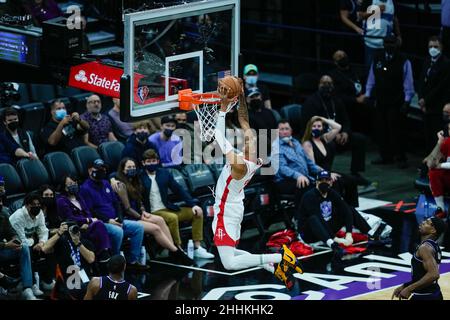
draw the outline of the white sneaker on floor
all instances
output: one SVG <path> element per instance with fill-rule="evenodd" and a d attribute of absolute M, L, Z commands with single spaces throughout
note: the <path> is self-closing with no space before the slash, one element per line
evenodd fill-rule
<path fill-rule="evenodd" d="M 43 280 L 41 283 L 40 288 L 45 291 L 49 291 L 53 289 L 55 284 L 55 282 L 53 279 L 51 283 L 45 283 Z"/>
<path fill-rule="evenodd" d="M 36 284 L 34 284 L 31 289 L 32 289 L 32 291 L 35 297 L 36 296 L 40 296 L 44 294 L 45 293 L 41 291 Z"/>
<path fill-rule="evenodd" d="M 37 300 L 37 299 L 34 294 L 31 288 L 27 288 L 23 291 L 22 295 L 25 300 Z"/>
<path fill-rule="evenodd" d="M 208 251 L 204 248 L 200 246 L 200 247 L 194 250 L 194 258 L 207 259 L 211 259 L 215 257 L 212 253 L 206 252 Z"/>

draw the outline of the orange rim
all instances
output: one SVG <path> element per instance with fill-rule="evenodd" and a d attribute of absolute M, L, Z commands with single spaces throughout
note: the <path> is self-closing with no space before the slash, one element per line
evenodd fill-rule
<path fill-rule="evenodd" d="M 192 105 L 198 105 L 196 106 L 203 105 L 208 106 L 216 104 L 220 102 L 220 95 L 216 93 L 206 93 L 194 94 L 191 89 L 187 89 L 179 91 L 179 106 L 181 110 L 190 110 L 194 109 Z M 215 99 L 212 101 L 210 100 Z"/>

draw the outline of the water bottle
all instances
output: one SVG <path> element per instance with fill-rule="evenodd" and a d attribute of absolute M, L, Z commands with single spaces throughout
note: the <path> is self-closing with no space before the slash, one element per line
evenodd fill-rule
<path fill-rule="evenodd" d="M 190 259 L 192 259 L 194 258 L 194 244 L 192 239 L 191 239 L 188 241 L 187 254 Z"/>
<path fill-rule="evenodd" d="M 144 246 L 141 247 L 140 262 L 142 265 L 146 265 L 146 250 Z"/>

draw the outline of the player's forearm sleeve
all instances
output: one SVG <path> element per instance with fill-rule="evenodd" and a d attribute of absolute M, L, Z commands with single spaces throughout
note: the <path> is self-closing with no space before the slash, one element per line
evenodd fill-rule
<path fill-rule="evenodd" d="M 441 168 L 443 169 L 450 170 L 450 162 L 443 162 L 445 163 L 441 163 Z"/>
<path fill-rule="evenodd" d="M 225 133 L 225 122 L 226 112 L 224 112 L 220 111 L 218 117 L 215 134 L 216 141 L 224 154 L 228 154 L 230 152 L 234 150 L 232 146 L 226 138 Z"/>

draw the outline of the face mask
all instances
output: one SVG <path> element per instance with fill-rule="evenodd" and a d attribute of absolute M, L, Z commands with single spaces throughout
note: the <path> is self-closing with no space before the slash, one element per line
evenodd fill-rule
<path fill-rule="evenodd" d="M 316 138 L 321 136 L 322 134 L 322 130 L 318 129 L 313 129 L 311 133 L 312 135 L 312 137 Z"/>
<path fill-rule="evenodd" d="M 327 193 L 330 189 L 330 188 L 329 184 L 325 182 L 322 182 L 318 184 L 318 187 L 319 191 L 323 194 Z"/>
<path fill-rule="evenodd" d="M 281 140 L 286 143 L 289 143 L 291 141 L 292 137 L 290 136 L 288 137 L 283 137 Z"/>
<path fill-rule="evenodd" d="M 55 112 L 55 116 L 56 120 L 60 121 L 64 119 L 67 115 L 67 111 L 64 109 L 60 109 Z"/>
<path fill-rule="evenodd" d="M 331 97 L 332 94 L 334 89 L 333 86 L 328 85 L 324 85 L 319 88 L 319 92 L 322 97 L 327 99 Z"/>
<path fill-rule="evenodd" d="M 336 61 L 336 63 L 339 67 L 344 69 L 348 67 L 349 66 L 349 62 L 348 57 L 345 57 L 341 58 L 342 59 Z"/>
<path fill-rule="evenodd" d="M 19 126 L 19 122 L 17 121 L 13 121 L 15 122 L 11 122 L 7 124 L 8 129 L 11 131 L 15 131 L 17 130 Z"/>
<path fill-rule="evenodd" d="M 78 184 L 74 184 L 67 187 L 67 189 L 68 193 L 74 195 L 78 194 L 79 190 L 79 188 Z"/>
<path fill-rule="evenodd" d="M 434 58 L 438 56 L 441 52 L 438 48 L 432 47 L 430 49 L 429 47 L 429 52 L 430 56 Z"/>
<path fill-rule="evenodd" d="M 159 165 L 160 164 L 147 164 L 146 163 L 145 168 L 148 172 L 155 172 L 157 169 Z"/>
<path fill-rule="evenodd" d="M 104 180 L 106 177 L 106 172 L 102 170 L 97 170 L 99 171 L 93 171 L 91 177 L 95 180 Z"/>
<path fill-rule="evenodd" d="M 137 174 L 137 170 L 135 169 L 130 169 L 126 172 L 126 176 L 129 178 L 132 178 L 136 176 Z"/>
<path fill-rule="evenodd" d="M 166 137 L 169 138 L 172 136 L 174 130 L 168 129 L 164 129 L 164 130 L 163 132 Z"/>
<path fill-rule="evenodd" d="M 43 197 L 42 200 L 44 206 L 48 208 L 50 207 L 54 207 L 56 205 L 55 200 L 55 198 L 53 197 Z"/>
<path fill-rule="evenodd" d="M 147 132 L 140 132 L 136 134 L 137 139 L 142 142 L 144 142 L 148 139 L 149 135 Z"/>
<path fill-rule="evenodd" d="M 31 207 L 30 210 L 30 214 L 35 217 L 40 214 L 41 208 L 39 207 Z"/>
<path fill-rule="evenodd" d="M 251 86 L 257 85 L 256 84 L 258 80 L 258 76 L 247 76 L 246 79 L 246 83 Z"/>
<path fill-rule="evenodd" d="M 262 100 L 257 99 L 250 101 L 250 108 L 255 110 L 259 110 L 263 108 L 263 104 Z"/>

